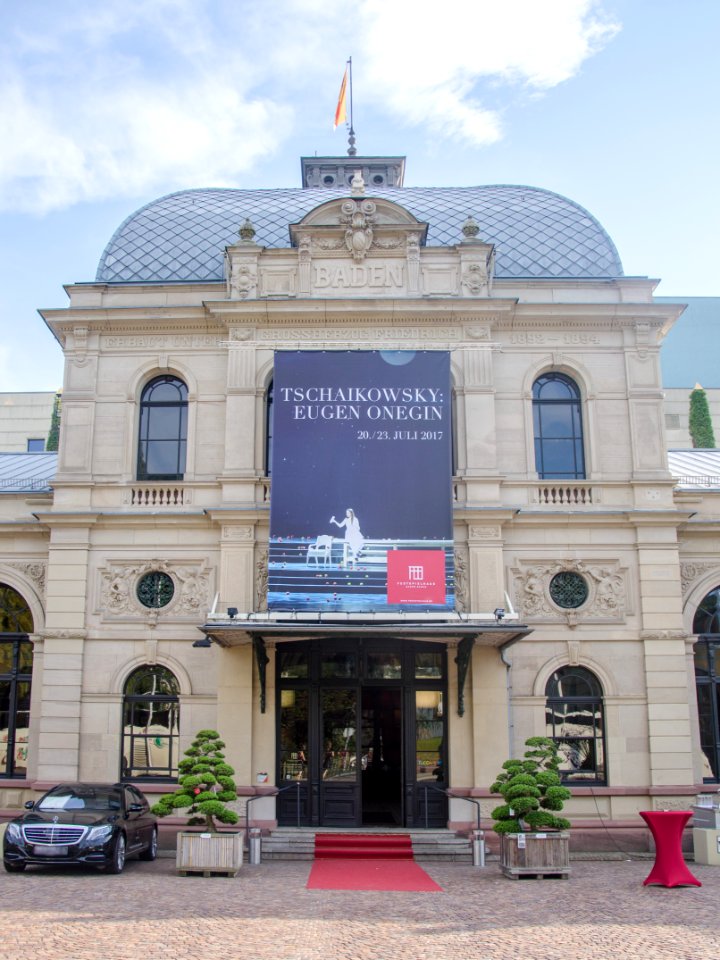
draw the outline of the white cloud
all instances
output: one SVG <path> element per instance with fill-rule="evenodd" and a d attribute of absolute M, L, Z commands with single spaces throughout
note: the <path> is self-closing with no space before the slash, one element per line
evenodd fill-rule
<path fill-rule="evenodd" d="M 351 52 L 361 75 L 365 106 L 438 136 L 484 145 L 502 137 L 501 112 L 518 87 L 542 92 L 572 77 L 617 31 L 593 0 L 445 0 L 441 5 L 432 0 L 360 0 L 331 4 L 313 0 L 110 0 L 93 7 L 82 0 L 40 1 L 11 10 L 0 45 L 0 127 L 5 133 L 0 162 L 0 208 L 42 212 L 90 200 L 186 186 L 230 184 L 277 148 L 299 122 L 306 127 L 321 90 L 330 118 L 344 60 Z"/>
<path fill-rule="evenodd" d="M 424 123 L 436 133 L 458 137 L 478 145 L 494 142 L 502 135 L 499 112 L 483 105 L 474 90 L 482 80 L 500 84 L 519 84 L 535 90 L 546 90 L 574 76 L 584 61 L 611 39 L 619 28 L 617 24 L 601 18 L 598 5 L 590 0 L 505 0 L 499 3 L 489 0 L 444 0 L 440 5 L 433 0 L 413 0 L 413 4 L 387 4 L 382 0 L 370 0 L 363 6 L 368 29 L 363 48 L 372 61 L 365 72 L 372 80 L 376 98 L 386 97 L 393 110 L 414 124 Z"/>

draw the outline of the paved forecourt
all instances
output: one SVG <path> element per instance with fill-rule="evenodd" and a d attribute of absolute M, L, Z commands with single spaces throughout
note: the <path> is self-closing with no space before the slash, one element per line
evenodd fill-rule
<path fill-rule="evenodd" d="M 715 960 L 720 954 L 717 906 L 720 890 L 720 869 L 690 864 L 704 887 L 667 889 L 641 886 L 651 861 L 574 861 L 570 880 L 508 880 L 501 876 L 496 862 L 483 869 L 458 864 L 422 865 L 443 888 L 443 893 L 349 892 L 306 889 L 310 862 L 266 862 L 256 867 L 245 866 L 236 878 L 177 877 L 172 859 L 162 858 L 151 864 L 129 861 L 122 876 L 34 867 L 19 875 L 0 874 L 0 960 L 167 960 L 317 960 L 513 960 L 608 960 L 612 958 Z"/>

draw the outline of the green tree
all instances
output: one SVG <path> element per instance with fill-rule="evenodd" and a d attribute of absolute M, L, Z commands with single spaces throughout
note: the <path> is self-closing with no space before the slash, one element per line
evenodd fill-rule
<path fill-rule="evenodd" d="M 715 440 L 709 406 L 706 393 L 700 384 L 696 384 L 690 395 L 689 427 L 693 448 L 715 448 Z"/>
<path fill-rule="evenodd" d="M 506 803 L 492 810 L 491 816 L 496 822 L 492 829 L 500 834 L 550 829 L 561 830 L 570 828 L 570 821 L 554 815 L 564 807 L 564 801 L 570 798 L 570 791 L 562 785 L 558 770 L 560 759 L 554 740 L 544 737 L 531 737 L 524 743 L 527 748 L 523 760 L 513 759 L 504 762 L 502 771 L 490 788 L 491 793 L 501 795 Z"/>
<path fill-rule="evenodd" d="M 46 451 L 57 451 L 59 447 L 59 440 L 61 416 L 61 394 L 59 391 L 55 397 L 51 418 L 51 424 L 45 447 Z"/>
<path fill-rule="evenodd" d="M 185 808 L 190 815 L 188 826 L 204 825 L 208 831 L 217 831 L 217 822 L 234 825 L 240 819 L 236 813 L 225 805 L 237 800 L 237 788 L 233 779 L 234 769 L 225 762 L 224 743 L 217 732 L 212 730 L 200 730 L 191 745 L 185 752 L 185 758 L 179 762 L 179 785 L 174 793 L 165 795 L 152 807 L 152 812 L 159 817 L 171 815 L 177 810 Z"/>

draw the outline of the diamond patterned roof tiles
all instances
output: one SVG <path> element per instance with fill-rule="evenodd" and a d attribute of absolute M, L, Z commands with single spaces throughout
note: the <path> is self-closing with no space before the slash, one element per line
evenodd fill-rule
<path fill-rule="evenodd" d="M 289 224 L 297 222 L 318 205 L 349 194 L 346 189 L 310 189 L 288 188 L 255 190 L 231 189 L 202 189 L 178 192 L 155 200 L 128 217 L 111 238 L 101 258 L 96 279 L 101 282 L 145 282 L 216 281 L 223 279 L 223 248 L 236 242 L 240 225 L 248 217 L 256 229 L 255 242 L 267 248 L 289 248 Z M 391 200 L 403 206 L 419 220 L 429 224 L 427 246 L 451 246 L 462 240 L 461 225 L 471 213 L 480 226 L 480 239 L 495 244 L 497 278 L 603 278 L 622 276 L 623 269 L 613 242 L 595 218 L 582 207 L 560 195 L 528 186 L 499 185 L 456 188 L 389 188 L 368 192 L 368 196 Z"/>

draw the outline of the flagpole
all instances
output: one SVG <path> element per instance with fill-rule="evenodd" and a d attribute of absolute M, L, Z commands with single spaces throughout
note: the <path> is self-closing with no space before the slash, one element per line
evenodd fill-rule
<path fill-rule="evenodd" d="M 347 152 L 349 156 L 355 156 L 357 152 L 355 145 L 355 135 L 353 127 L 353 96 L 352 73 L 352 57 L 348 58 L 349 76 L 350 110 L 350 125 L 348 141 L 349 145 Z"/>

